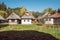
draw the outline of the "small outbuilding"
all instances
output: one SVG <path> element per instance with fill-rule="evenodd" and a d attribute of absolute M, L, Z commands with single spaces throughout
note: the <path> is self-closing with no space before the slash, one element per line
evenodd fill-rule
<path fill-rule="evenodd" d="M 10 14 L 8 18 L 7 16 L 7 20 L 9 24 L 17 24 L 21 23 L 21 20 L 19 19 L 21 19 L 17 14 L 13 12 L 13 13 Z"/>
<path fill-rule="evenodd" d="M 32 23 L 34 20 L 35 19 L 31 12 L 26 12 L 21 18 L 21 24 L 32 24 Z"/>

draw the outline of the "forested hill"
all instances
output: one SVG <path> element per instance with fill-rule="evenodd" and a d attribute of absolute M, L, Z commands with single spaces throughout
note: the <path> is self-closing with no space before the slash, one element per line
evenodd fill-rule
<path fill-rule="evenodd" d="M 24 7 L 19 7 L 13 8 L 7 7 L 7 5 L 3 2 L 1 3 L 0 4 L 0 15 L 1 15 L 6 18 L 8 16 L 11 14 L 12 10 L 17 14 L 20 16 L 23 16 L 24 15 L 26 11 L 30 11 L 28 10 Z M 47 8 L 45 9 L 41 12 L 37 11 L 38 12 L 32 11 L 31 11 L 33 16 L 37 18 L 40 14 L 41 17 L 41 15 L 47 13 L 45 12 L 50 12 L 50 14 L 53 14 L 57 11 L 52 8 Z"/>

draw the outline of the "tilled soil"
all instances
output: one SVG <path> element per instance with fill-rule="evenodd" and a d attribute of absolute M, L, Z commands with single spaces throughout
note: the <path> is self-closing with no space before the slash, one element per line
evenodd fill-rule
<path fill-rule="evenodd" d="M 15 31 L 11 30 L 13 31 L 6 31 L 0 32 L 0 40 L 58 40 L 58 39 L 47 33 L 40 32 L 31 30 L 19 31 Z"/>

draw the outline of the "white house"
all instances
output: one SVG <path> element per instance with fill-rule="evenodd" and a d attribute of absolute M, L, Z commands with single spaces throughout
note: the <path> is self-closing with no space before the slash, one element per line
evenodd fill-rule
<path fill-rule="evenodd" d="M 21 24 L 32 24 L 33 19 L 35 19 L 33 15 L 32 16 L 31 12 L 26 12 L 21 18 Z"/>
<path fill-rule="evenodd" d="M 50 17 L 51 19 L 50 20 L 51 24 L 60 24 L 60 13 L 56 13 Z"/>
<path fill-rule="evenodd" d="M 45 24 L 53 24 L 54 19 L 52 17 L 50 18 L 49 16 L 48 18 L 45 22 Z"/>
<path fill-rule="evenodd" d="M 45 24 L 53 24 L 53 20 L 54 21 L 50 14 L 51 13 L 47 13 L 45 20 L 44 18 Z"/>
<path fill-rule="evenodd" d="M 49 17 L 47 21 L 46 20 L 46 24 L 60 24 L 60 11 L 59 9 L 56 13 L 50 16 Z"/>
<path fill-rule="evenodd" d="M 42 16 L 38 16 L 37 20 L 38 18 L 38 22 L 46 24 L 53 24 L 53 19 L 50 14 L 51 13 L 47 12 L 43 15 Z"/>
<path fill-rule="evenodd" d="M 20 19 L 21 19 L 17 14 L 13 12 L 13 13 L 10 14 L 8 18 L 7 16 L 7 20 L 9 24 L 16 24 L 20 23 Z"/>

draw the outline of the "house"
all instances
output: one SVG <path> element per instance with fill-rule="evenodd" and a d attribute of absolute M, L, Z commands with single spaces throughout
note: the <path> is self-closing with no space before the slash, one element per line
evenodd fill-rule
<path fill-rule="evenodd" d="M 37 19 L 39 23 L 41 23 L 48 24 L 49 20 L 48 22 L 49 18 L 48 20 L 49 16 L 49 12 L 47 12 L 41 16 L 37 16 L 39 17 Z"/>
<path fill-rule="evenodd" d="M 37 17 L 38 24 L 39 23 L 41 23 L 39 24 L 44 23 L 43 16 L 42 18 L 43 15 L 44 14 L 40 15 Z"/>
<path fill-rule="evenodd" d="M 53 19 L 50 15 L 47 19 L 46 21 L 45 19 L 45 24 L 53 24 Z"/>
<path fill-rule="evenodd" d="M 16 13 L 12 12 L 9 16 L 8 18 L 7 16 L 7 20 L 9 24 L 16 24 L 21 23 L 21 20 L 19 19 L 21 19 Z"/>
<path fill-rule="evenodd" d="M 5 21 L 5 20 L 0 14 L 0 23 L 4 23 Z"/>
<path fill-rule="evenodd" d="M 32 21 L 35 19 L 31 12 L 26 12 L 21 18 L 21 24 L 32 24 Z"/>
<path fill-rule="evenodd" d="M 58 13 L 56 13 L 50 17 L 50 22 L 52 22 L 52 24 L 60 24 L 60 13 L 56 12 Z"/>
<path fill-rule="evenodd" d="M 59 9 L 56 13 L 48 17 L 48 19 L 46 23 L 47 24 L 60 24 L 60 11 Z"/>

